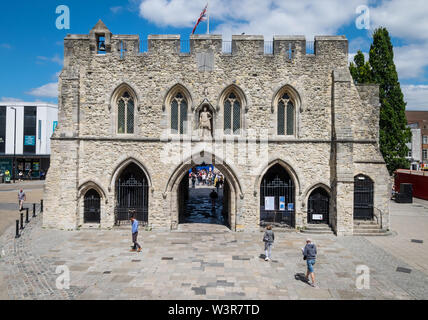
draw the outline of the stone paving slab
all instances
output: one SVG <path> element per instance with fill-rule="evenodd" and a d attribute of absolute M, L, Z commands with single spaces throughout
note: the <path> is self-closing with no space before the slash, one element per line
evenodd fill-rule
<path fill-rule="evenodd" d="M 172 299 L 379 299 L 428 299 L 428 276 L 416 269 L 409 274 L 396 272 L 397 266 L 410 267 L 406 263 L 361 237 L 348 237 L 338 238 L 332 235 L 312 236 L 318 247 L 319 257 L 315 266 L 318 288 L 312 288 L 300 279 L 307 269 L 300 253 L 306 236 L 298 233 L 277 233 L 272 262 L 264 262 L 262 233 L 235 233 L 222 230 L 216 232 L 217 226 L 211 226 L 211 233 L 190 232 L 187 225 L 184 232 L 140 232 L 139 242 L 144 247 L 141 253 L 129 252 L 131 244 L 130 232 L 122 230 L 89 230 L 71 231 L 49 230 L 41 228 L 41 217 L 32 220 L 19 239 L 15 240 L 12 227 L 0 239 L 0 250 L 6 253 L 0 260 L 1 286 L 6 287 L 7 299 Z M 356 287 L 356 267 L 362 263 L 370 268 L 370 289 L 360 291 Z M 70 290 L 60 290 L 56 289 L 56 267 L 66 265 L 70 271 Z M 205 230 L 210 229 L 210 225 L 204 225 Z"/>

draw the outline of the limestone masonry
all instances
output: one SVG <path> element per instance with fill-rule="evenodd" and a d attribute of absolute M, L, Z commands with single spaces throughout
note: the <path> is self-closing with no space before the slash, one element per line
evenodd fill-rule
<path fill-rule="evenodd" d="M 224 52 L 225 44 L 220 35 L 192 35 L 189 42 L 190 52 L 181 53 L 183 43 L 178 35 L 149 35 L 146 52 L 141 52 L 139 35 L 113 35 L 100 20 L 88 35 L 68 35 L 65 39 L 64 68 L 59 78 L 59 124 L 52 138 L 51 166 L 47 175 L 43 224 L 47 228 L 74 229 L 91 225 L 109 228 L 128 218 L 129 210 L 136 209 L 141 219 L 155 229 L 173 230 L 177 228 L 182 214 L 188 171 L 197 164 L 214 164 L 226 178 L 224 204 L 230 229 L 234 231 L 254 231 L 259 229 L 262 220 L 276 222 L 292 228 L 303 228 L 311 223 L 322 222 L 329 224 L 337 235 L 353 235 L 354 219 L 372 219 L 384 230 L 389 229 L 389 209 L 390 185 L 388 172 L 379 149 L 379 100 L 378 87 L 374 85 L 355 85 L 348 70 L 348 40 L 343 36 L 315 36 L 314 54 L 306 54 L 306 38 L 299 36 L 274 36 L 272 53 L 266 54 L 263 36 L 238 35 L 232 37 L 230 52 Z M 204 110 L 211 114 L 211 133 L 208 137 L 200 134 L 199 118 Z M 274 207 L 269 208 L 269 197 L 274 200 Z"/>

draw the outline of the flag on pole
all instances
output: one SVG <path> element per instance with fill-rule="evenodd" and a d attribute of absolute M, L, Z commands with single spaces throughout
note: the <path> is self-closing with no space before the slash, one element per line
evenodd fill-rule
<path fill-rule="evenodd" d="M 200 22 L 205 20 L 205 19 L 207 15 L 207 10 L 208 4 L 207 4 L 201 13 L 199 18 L 196 23 L 192 31 L 192 33 L 193 35 L 195 31 Z"/>

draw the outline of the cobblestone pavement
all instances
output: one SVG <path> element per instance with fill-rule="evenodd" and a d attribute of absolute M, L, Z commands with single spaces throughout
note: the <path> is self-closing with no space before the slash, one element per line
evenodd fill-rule
<path fill-rule="evenodd" d="M 313 236 L 319 252 L 315 269 L 319 288 L 313 288 L 300 280 L 306 266 L 300 254 L 306 236 L 293 232 L 277 232 L 272 262 L 264 262 L 263 257 L 262 233 L 232 233 L 224 226 L 204 224 L 181 225 L 177 232 L 140 232 L 139 242 L 144 247 L 141 253 L 130 252 L 131 241 L 129 229 L 64 231 L 42 229 L 40 216 L 30 221 L 19 239 L 15 240 L 13 226 L 0 239 L 0 273 L 2 277 L 0 284 L 4 299 L 205 299 L 428 299 L 428 276 L 416 269 L 408 273 L 396 272 L 397 267 L 412 268 L 363 237 L 337 237 L 330 235 Z M 356 267 L 362 264 L 370 267 L 370 289 L 356 289 Z M 56 286 L 56 267 L 66 265 L 70 272 L 70 289 L 58 290 Z"/>
<path fill-rule="evenodd" d="M 43 196 L 43 191 L 44 181 L 39 181 L 30 181 L 18 182 L 15 184 L 0 184 L 0 236 L 5 232 L 7 228 L 15 223 L 15 220 L 19 219 L 18 203 L 17 196 L 18 192 L 22 187 L 25 192 L 27 196 L 27 200 L 24 207 L 29 207 L 31 213 L 32 207 L 32 203 L 39 203 Z"/>
<path fill-rule="evenodd" d="M 407 262 L 412 267 L 428 274 L 428 201 L 420 199 L 413 198 L 413 204 L 402 204 L 390 201 L 390 210 L 391 228 L 397 236 L 391 237 L 376 237 L 368 238 L 372 244 L 382 248 L 391 254 Z M 418 240 L 413 243 L 412 240 Z M 423 241 L 421 244 L 419 240 Z"/>

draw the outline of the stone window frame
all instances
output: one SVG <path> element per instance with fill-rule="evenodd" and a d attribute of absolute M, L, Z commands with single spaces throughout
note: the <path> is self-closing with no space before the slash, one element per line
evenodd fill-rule
<path fill-rule="evenodd" d="M 246 124 L 245 117 L 248 110 L 247 99 L 241 88 L 234 84 L 233 84 L 226 87 L 223 91 L 220 97 L 219 101 L 219 105 L 220 113 L 222 118 L 220 121 L 222 135 L 230 137 L 241 136 L 243 135 L 246 128 Z M 239 100 L 240 104 L 240 128 L 239 133 L 225 133 L 225 119 L 224 115 L 225 109 L 225 103 L 228 98 L 232 93 L 236 96 L 236 100 Z M 233 127 L 233 116 L 232 118 L 231 124 Z M 232 114 L 233 112 L 233 105 L 232 107 Z"/>
<path fill-rule="evenodd" d="M 184 85 L 180 84 L 175 84 L 168 92 L 166 95 L 163 107 L 166 115 L 166 119 L 168 134 L 169 136 L 176 137 L 191 136 L 192 132 L 192 111 L 193 101 L 189 91 Z M 187 102 L 187 118 L 184 124 L 184 133 L 178 133 L 172 132 L 171 123 L 171 118 L 172 116 L 171 111 L 172 103 L 176 97 L 180 92 L 184 98 Z M 180 117 L 178 113 L 178 126 L 180 126 Z"/>
<path fill-rule="evenodd" d="M 278 90 L 274 96 L 271 109 L 273 126 L 272 125 L 273 135 L 278 138 L 298 138 L 298 123 L 299 117 L 298 117 L 301 104 L 299 96 L 296 90 L 289 85 L 284 85 Z M 283 106 L 285 106 L 284 117 L 284 134 L 278 134 L 278 112 L 279 104 L 282 99 L 284 95 L 288 95 L 288 102 L 291 102 L 293 106 L 293 134 L 287 134 L 287 109 L 288 103 Z"/>
<path fill-rule="evenodd" d="M 112 95 L 111 104 L 113 106 L 114 114 L 114 135 L 121 137 L 128 137 L 137 135 L 137 129 L 138 107 L 138 103 L 139 103 L 136 92 L 130 86 L 124 83 L 117 87 Z M 133 122 L 133 133 L 127 133 L 127 125 L 125 120 L 125 133 L 119 133 L 119 124 L 118 105 L 119 101 L 123 96 L 127 91 L 134 101 Z"/>

